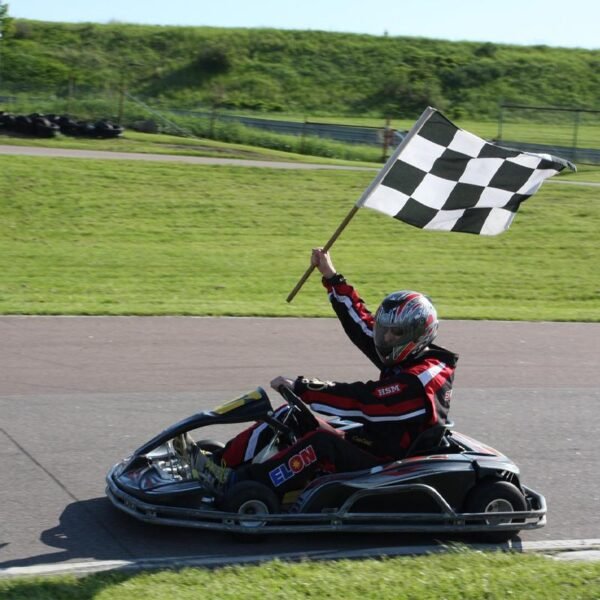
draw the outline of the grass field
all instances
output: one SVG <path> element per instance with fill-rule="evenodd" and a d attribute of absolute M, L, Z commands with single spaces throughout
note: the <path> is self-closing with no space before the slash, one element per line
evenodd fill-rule
<path fill-rule="evenodd" d="M 141 314 L 330 316 L 318 278 L 314 275 L 291 305 L 284 300 L 306 267 L 311 247 L 324 244 L 372 178 L 372 172 L 282 170 L 153 163 L 3 156 L 0 183 L 0 314 Z M 443 318 L 563 320 L 600 321 L 598 278 L 600 208 L 598 188 L 548 183 L 521 208 L 509 232 L 493 238 L 420 231 L 368 209 L 360 211 L 332 249 L 337 267 L 355 284 L 371 307 L 393 289 L 412 288 L 431 294 Z M 598 171 L 588 170 L 564 181 L 595 178 Z"/>
<path fill-rule="evenodd" d="M 504 600 L 511 598 L 522 600 L 596 600 L 600 595 L 600 563 L 566 563 L 543 557 L 460 551 L 444 555 L 360 561 L 312 562 L 289 564 L 277 561 L 250 567 L 229 567 L 215 570 L 189 569 L 135 574 L 107 573 L 87 576 L 79 579 L 72 577 L 57 577 L 41 579 L 0 580 L 0 597 L 4 600 L 146 600 L 182 600 L 204 598 L 224 600 L 270 599 L 277 600 L 343 598 L 350 600 L 439 600 Z"/>

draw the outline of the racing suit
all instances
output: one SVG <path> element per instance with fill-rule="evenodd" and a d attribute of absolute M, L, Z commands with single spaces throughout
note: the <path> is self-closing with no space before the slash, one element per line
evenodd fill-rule
<path fill-rule="evenodd" d="M 419 356 L 390 367 L 383 366 L 376 351 L 373 339 L 374 318 L 356 291 L 340 273 L 328 279 L 322 279 L 333 307 L 348 337 L 374 364 L 381 372 L 378 380 L 347 383 L 321 381 L 300 376 L 294 382 L 293 391 L 316 412 L 326 415 L 337 416 L 361 423 L 363 427 L 355 435 L 348 431 L 343 438 L 339 433 L 323 430 L 311 431 L 293 445 L 262 464 L 252 464 L 242 468 L 239 474 L 260 481 L 283 492 L 299 488 L 318 472 L 348 471 L 368 468 L 403 456 L 418 433 L 433 425 L 446 422 L 450 403 L 454 371 L 458 355 L 433 344 Z M 270 436 L 269 427 L 263 423 L 259 423 L 241 433 L 228 443 L 221 457 L 227 466 L 235 467 L 251 460 L 264 446 Z M 280 416 L 288 407 L 279 408 L 275 416 Z"/>

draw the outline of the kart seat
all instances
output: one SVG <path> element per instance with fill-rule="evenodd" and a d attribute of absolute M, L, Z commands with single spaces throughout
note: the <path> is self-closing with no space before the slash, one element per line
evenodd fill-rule
<path fill-rule="evenodd" d="M 452 420 L 445 423 L 439 423 L 421 432 L 412 442 L 405 455 L 407 457 L 441 451 L 450 446 L 450 444 L 447 439 L 447 435 L 454 426 Z"/>

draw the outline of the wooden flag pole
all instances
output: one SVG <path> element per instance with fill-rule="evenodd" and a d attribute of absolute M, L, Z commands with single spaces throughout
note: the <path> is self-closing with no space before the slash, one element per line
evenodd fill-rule
<path fill-rule="evenodd" d="M 378 186 L 397 160 L 400 154 L 411 139 L 420 130 L 423 125 L 435 110 L 435 109 L 428 106 L 408 133 L 367 188 L 328 241 L 323 248 L 324 251 L 328 251 L 351 220 L 366 201 L 374 189 Z M 307 270 L 287 297 L 286 302 L 291 302 L 316 267 L 311 265 Z"/>
<path fill-rule="evenodd" d="M 352 208 L 326 244 L 323 248 L 324 251 L 328 251 L 351 220 L 360 208 L 358 204 L 352 207 Z M 309 277 L 315 268 L 312 264 L 307 270 L 287 297 L 286 299 L 287 303 L 291 302 L 297 293 L 301 288 Z"/>

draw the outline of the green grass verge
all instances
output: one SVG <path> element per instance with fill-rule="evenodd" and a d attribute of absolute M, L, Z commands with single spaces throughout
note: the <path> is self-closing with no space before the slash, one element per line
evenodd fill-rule
<path fill-rule="evenodd" d="M 582 183 L 588 182 L 599 183 L 600 181 L 600 166 L 582 165 L 577 165 L 577 172 L 575 173 L 568 171 L 562 173 L 560 181 L 566 181 L 570 180 Z"/>
<path fill-rule="evenodd" d="M 327 316 L 331 314 L 317 276 L 313 276 L 291 305 L 284 300 L 307 266 L 311 247 L 325 244 L 375 173 L 344 171 L 304 171 L 115 161 L 3 156 L 0 183 L 0 308 L 1 314 L 77 314 Z M 404 288 L 420 289 L 433 297 L 443 318 L 559 320 L 599 321 L 600 313 L 598 281 L 600 208 L 598 188 L 548 183 L 521 208 L 510 231 L 496 237 L 426 232 L 367 209 L 360 211 L 332 249 L 337 267 L 356 285 L 373 309 L 385 293 Z M 592 171 L 568 179 L 587 178 Z"/>
<path fill-rule="evenodd" d="M 5 600 L 113 600 L 125 598 L 131 600 L 151 598 L 157 600 L 212 598 L 223 600 L 245 600 L 249 598 L 265 598 L 276 600 L 343 598 L 350 600 L 376 599 L 381 600 L 470 600 L 474 599 L 503 600 L 507 598 L 555 600 L 596 600 L 600 595 L 600 563 L 568 563 L 538 556 L 467 552 L 460 551 L 449 554 L 362 561 L 308 562 L 292 564 L 275 561 L 256 566 L 223 568 L 213 570 L 197 569 L 173 570 L 134 574 L 118 573 L 95 574 L 80 578 L 64 577 L 0 580 L 0 596 Z"/>

